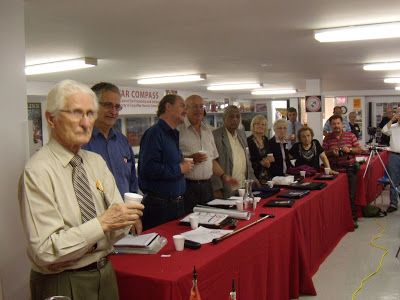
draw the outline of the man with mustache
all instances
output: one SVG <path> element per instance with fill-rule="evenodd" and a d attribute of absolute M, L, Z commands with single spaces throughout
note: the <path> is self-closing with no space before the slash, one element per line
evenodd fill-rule
<path fill-rule="evenodd" d="M 357 179 L 357 173 L 359 169 L 359 165 L 355 158 L 356 155 L 361 154 L 362 150 L 357 137 L 350 131 L 343 131 L 343 121 L 341 115 L 334 115 L 329 119 L 330 125 L 333 131 L 325 137 L 322 147 L 328 157 L 331 168 L 336 171 L 347 173 L 348 180 L 350 201 L 353 218 L 354 228 L 358 228 L 355 202 Z"/>

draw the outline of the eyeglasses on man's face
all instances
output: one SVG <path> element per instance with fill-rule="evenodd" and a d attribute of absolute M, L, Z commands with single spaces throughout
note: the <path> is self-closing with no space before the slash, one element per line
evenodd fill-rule
<path fill-rule="evenodd" d="M 205 107 L 205 105 L 204 104 L 196 105 L 192 104 L 194 105 L 188 105 L 187 108 L 189 109 L 193 109 L 193 110 L 197 109 L 201 110 L 199 109 L 204 109 Z"/>
<path fill-rule="evenodd" d="M 60 110 L 60 112 L 68 113 L 73 120 L 75 121 L 79 121 L 83 119 L 86 114 L 87 118 L 91 121 L 95 120 L 97 118 L 98 114 L 97 112 L 91 111 L 84 112 L 80 110 L 71 110 L 73 111 L 65 110 Z"/>
<path fill-rule="evenodd" d="M 122 106 L 118 104 L 114 105 L 113 103 L 109 102 L 100 102 L 98 103 L 107 109 L 111 110 L 115 108 L 115 110 L 120 111 L 124 108 Z"/>

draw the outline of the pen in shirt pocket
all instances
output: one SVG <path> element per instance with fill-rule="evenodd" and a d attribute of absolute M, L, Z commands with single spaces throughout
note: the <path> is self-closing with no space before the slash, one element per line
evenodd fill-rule
<path fill-rule="evenodd" d="M 105 202 L 107 206 L 107 208 L 110 207 L 110 203 L 103 189 L 101 182 L 97 179 L 96 182 L 96 186 L 99 191 L 100 191 L 103 196 Z"/>

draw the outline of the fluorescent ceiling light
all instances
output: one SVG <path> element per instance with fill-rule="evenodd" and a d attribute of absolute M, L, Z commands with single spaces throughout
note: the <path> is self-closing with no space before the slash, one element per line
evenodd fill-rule
<path fill-rule="evenodd" d="M 64 71 L 80 69 L 92 67 L 97 66 L 97 58 L 79 58 L 78 59 L 74 59 L 47 63 L 32 65 L 25 67 L 25 75 L 31 75 L 49 73 Z"/>
<path fill-rule="evenodd" d="M 281 90 L 260 90 L 252 91 L 251 94 L 254 95 L 266 95 L 283 94 L 292 94 L 297 92 L 297 90 L 295 89 L 283 89 Z"/>
<path fill-rule="evenodd" d="M 400 70 L 400 62 L 386 62 L 388 63 L 384 63 L 368 64 L 364 65 L 363 69 L 367 71 L 376 71 L 395 70 Z"/>
<path fill-rule="evenodd" d="M 136 82 L 139 84 L 159 84 L 170 83 L 187 82 L 198 81 L 207 79 L 205 74 L 195 74 L 193 75 L 188 75 L 168 76 L 164 77 L 146 78 L 140 79 Z"/>
<path fill-rule="evenodd" d="M 386 83 L 400 83 L 400 78 L 385 78 L 384 81 Z"/>
<path fill-rule="evenodd" d="M 336 28 L 316 30 L 314 32 L 314 38 L 320 42 L 332 42 L 351 41 L 362 40 L 379 39 L 400 37 L 400 22 L 395 22 L 391 23 L 371 24 L 368 25 L 352 26 Z"/>
<path fill-rule="evenodd" d="M 400 86 L 396 86 L 398 87 L 395 87 L 395 90 L 400 90 Z"/>
<path fill-rule="evenodd" d="M 210 90 L 214 91 L 223 90 L 231 90 L 250 89 L 258 88 L 262 87 L 262 84 L 258 83 L 248 83 L 244 84 L 234 84 L 220 85 L 208 86 L 207 89 Z"/>

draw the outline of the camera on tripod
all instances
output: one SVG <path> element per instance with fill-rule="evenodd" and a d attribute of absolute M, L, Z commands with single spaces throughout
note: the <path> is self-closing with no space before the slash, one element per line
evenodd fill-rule
<path fill-rule="evenodd" d="M 374 138 L 376 142 L 376 138 L 377 128 L 375 127 L 368 127 L 367 131 L 370 137 L 368 142 L 367 143 L 367 144 L 371 144 L 373 142 Z"/>
<path fill-rule="evenodd" d="M 345 153 L 342 148 L 339 148 L 338 151 L 339 156 L 341 156 L 341 157 L 345 155 Z"/>

